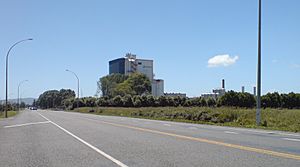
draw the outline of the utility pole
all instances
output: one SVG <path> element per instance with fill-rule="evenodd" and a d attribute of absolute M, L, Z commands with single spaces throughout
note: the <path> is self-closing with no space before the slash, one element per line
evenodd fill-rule
<path fill-rule="evenodd" d="M 28 82 L 28 80 L 24 80 L 20 82 L 18 86 L 18 111 L 20 111 L 20 87 L 24 82 Z"/>
<path fill-rule="evenodd" d="M 79 78 L 76 74 L 76 73 L 67 69 L 66 70 L 66 71 L 72 73 L 77 79 L 77 94 L 78 98 L 77 103 L 77 109 L 79 107 L 79 103 L 80 93 L 79 82 L 80 84 Z"/>
<path fill-rule="evenodd" d="M 258 58 L 257 75 L 257 101 L 256 118 L 256 124 L 259 125 L 261 124 L 261 0 L 259 0 L 258 3 L 259 8 L 258 11 L 259 15 L 258 13 Z"/>

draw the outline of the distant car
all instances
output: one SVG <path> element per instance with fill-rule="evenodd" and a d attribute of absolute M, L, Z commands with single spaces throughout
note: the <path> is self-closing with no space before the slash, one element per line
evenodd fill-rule
<path fill-rule="evenodd" d="M 37 110 L 37 107 L 30 107 L 30 110 Z"/>

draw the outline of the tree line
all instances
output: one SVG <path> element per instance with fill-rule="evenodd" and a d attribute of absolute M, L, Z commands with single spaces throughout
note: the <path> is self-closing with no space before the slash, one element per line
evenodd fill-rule
<path fill-rule="evenodd" d="M 254 96 L 249 93 L 243 93 L 230 91 L 221 97 L 217 99 L 209 98 L 208 99 L 200 97 L 191 98 L 179 97 L 167 97 L 165 96 L 155 97 L 151 95 L 133 95 L 135 96 L 128 95 L 122 96 L 118 95 L 110 99 L 108 96 L 98 98 L 96 97 L 84 97 L 79 99 L 75 97 L 75 93 L 69 98 L 60 98 L 61 101 L 49 98 L 50 102 L 41 103 L 41 99 L 38 99 L 37 103 L 41 108 L 57 108 L 57 107 L 71 110 L 78 107 L 176 107 L 180 106 L 185 107 L 223 107 L 221 106 L 231 107 L 252 108 L 256 106 L 256 101 Z M 269 93 L 263 96 L 262 97 L 262 107 L 265 108 L 267 107 L 272 108 L 287 108 L 291 109 L 296 108 L 300 108 L 300 94 L 291 93 L 287 94 L 281 94 L 274 92 L 276 93 Z M 40 106 L 42 104 L 46 104 L 47 105 Z M 52 106 L 56 104 L 56 106 Z"/>
<path fill-rule="evenodd" d="M 40 95 L 36 103 L 41 108 L 52 108 L 73 109 L 77 107 L 95 107 L 99 106 L 108 107 L 175 107 L 181 106 L 186 107 L 219 107 L 224 106 L 233 107 L 252 108 L 256 106 L 256 97 L 249 93 L 244 93 L 232 91 L 228 91 L 222 96 L 216 99 L 212 98 L 207 98 L 197 97 L 193 98 L 177 97 L 169 97 L 165 96 L 155 97 L 151 95 L 151 83 L 146 75 L 139 73 L 134 73 L 129 75 L 117 74 L 111 74 L 100 78 L 97 83 L 98 89 L 98 93 L 103 96 L 99 98 L 93 97 L 84 97 L 79 99 L 75 98 L 75 92 L 69 89 L 53 90 L 47 91 Z M 276 92 L 272 93 L 268 93 L 261 98 L 263 108 L 300 108 L 300 94 L 296 93 L 280 94 Z"/>

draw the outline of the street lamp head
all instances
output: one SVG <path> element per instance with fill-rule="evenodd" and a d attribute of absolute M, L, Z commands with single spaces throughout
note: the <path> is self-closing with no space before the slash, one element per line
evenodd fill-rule
<path fill-rule="evenodd" d="M 26 39 L 29 40 L 33 40 L 33 38 L 28 38 L 30 39 Z"/>
<path fill-rule="evenodd" d="M 67 68 L 66 71 L 69 71 Z"/>

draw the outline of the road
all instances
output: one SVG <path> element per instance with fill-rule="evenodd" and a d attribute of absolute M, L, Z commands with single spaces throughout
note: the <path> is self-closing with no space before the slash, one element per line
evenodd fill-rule
<path fill-rule="evenodd" d="M 0 120 L 0 167 L 34 167 L 38 166 L 45 167 L 69 167 L 128 167 L 201 167 L 199 166 L 210 167 L 220 166 L 229 167 L 242 167 L 264 166 L 281 167 L 283 166 L 300 167 L 300 134 L 283 132 L 213 126 L 150 120 L 131 118 L 93 115 L 59 111 L 33 111 L 25 110 L 15 117 Z"/>

